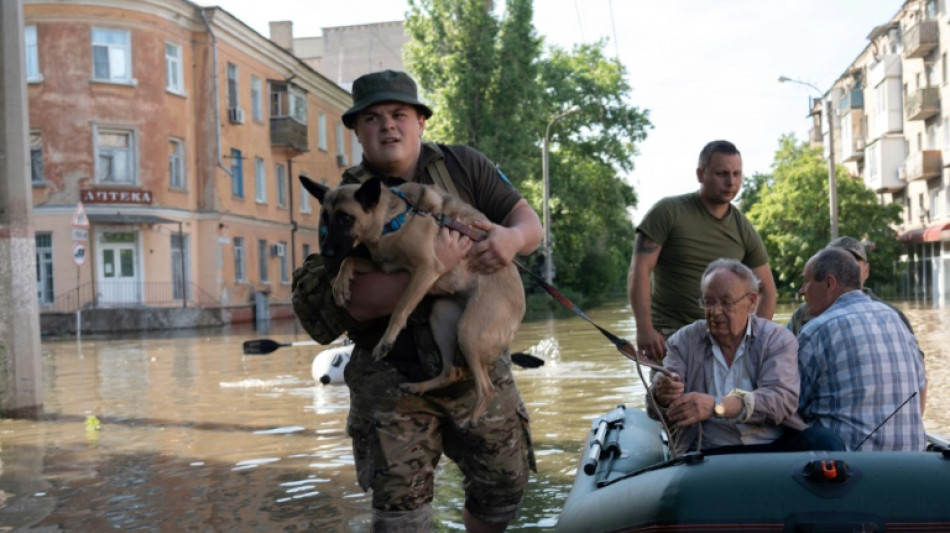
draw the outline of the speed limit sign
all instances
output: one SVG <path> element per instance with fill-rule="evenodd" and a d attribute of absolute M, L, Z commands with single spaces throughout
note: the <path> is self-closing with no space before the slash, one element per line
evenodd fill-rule
<path fill-rule="evenodd" d="M 72 254 L 74 263 L 78 266 L 82 266 L 86 259 L 86 248 L 85 243 L 81 242 L 76 242 L 74 245 Z"/>

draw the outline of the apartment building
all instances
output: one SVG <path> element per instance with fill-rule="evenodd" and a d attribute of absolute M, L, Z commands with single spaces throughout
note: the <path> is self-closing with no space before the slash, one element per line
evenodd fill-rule
<path fill-rule="evenodd" d="M 898 267 L 902 274 L 903 289 L 909 297 L 945 305 L 950 301 L 950 164 L 950 105 L 941 105 L 950 102 L 950 19 L 945 2 L 940 0 L 908 0 L 903 3 L 891 19 L 872 29 L 866 47 L 835 82 L 825 95 L 833 103 L 830 118 L 817 100 L 811 103 L 816 116 L 821 113 L 810 134 L 814 142 L 820 138 L 826 153 L 855 176 L 862 176 L 866 185 L 877 193 L 882 203 L 896 202 L 903 206 L 902 220 L 897 229 L 905 250 Z M 825 127 L 819 135 L 816 130 L 818 123 Z M 828 153 L 830 144 L 834 144 L 834 154 Z"/>
<path fill-rule="evenodd" d="M 33 195 L 37 251 L 39 301 L 43 311 L 67 313 L 78 309 L 127 307 L 150 308 L 168 306 L 224 309 L 226 321 L 250 320 L 255 303 L 267 302 L 274 316 L 289 316 L 291 271 L 316 249 L 319 205 L 300 188 L 297 175 L 334 185 L 345 167 L 362 155 L 339 118 L 350 105 L 350 93 L 219 7 L 202 7 L 186 0 L 24 0 L 24 10 Z M 76 220 L 80 201 L 86 216 Z"/>

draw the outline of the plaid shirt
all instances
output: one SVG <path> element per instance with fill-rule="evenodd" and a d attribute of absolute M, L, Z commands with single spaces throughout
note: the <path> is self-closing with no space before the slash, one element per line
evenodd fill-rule
<path fill-rule="evenodd" d="M 807 323 L 799 334 L 799 366 L 801 378 L 800 413 L 809 424 L 818 423 L 840 435 L 849 449 L 853 449 L 893 412 L 897 411 L 859 450 L 923 450 L 927 441 L 921 415 L 919 392 L 926 386 L 925 370 L 913 337 L 896 312 L 886 305 L 872 300 L 860 291 L 851 291 L 842 295 L 824 312 Z M 898 410 L 898 406 L 916 392 L 917 396 Z"/>

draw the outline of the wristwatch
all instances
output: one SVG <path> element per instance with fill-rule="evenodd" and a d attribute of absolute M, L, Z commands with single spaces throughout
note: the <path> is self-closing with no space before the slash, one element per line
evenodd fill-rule
<path fill-rule="evenodd" d="M 714 407 L 713 411 L 714 417 L 719 418 L 723 418 L 725 415 L 725 408 L 723 404 L 722 405 L 722 400 L 720 396 L 716 395 L 714 398 Z"/>

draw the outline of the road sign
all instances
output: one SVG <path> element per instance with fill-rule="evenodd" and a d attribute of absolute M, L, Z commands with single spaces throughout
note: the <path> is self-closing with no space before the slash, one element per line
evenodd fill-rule
<path fill-rule="evenodd" d="M 85 244 L 81 242 L 74 243 L 73 252 L 73 257 L 74 263 L 78 266 L 82 266 L 86 259 L 86 249 Z"/>
<path fill-rule="evenodd" d="M 79 242 L 84 242 L 88 241 L 88 230 L 82 229 L 72 228 L 72 240 Z"/>
<path fill-rule="evenodd" d="M 75 210 L 73 216 L 71 224 L 73 228 L 80 229 L 89 229 L 90 223 L 83 206 L 82 201 L 78 202 Z"/>

